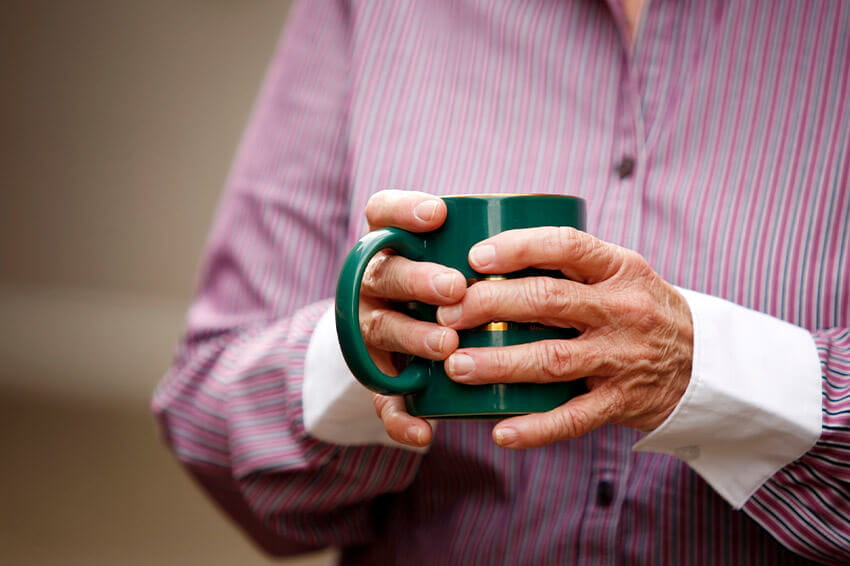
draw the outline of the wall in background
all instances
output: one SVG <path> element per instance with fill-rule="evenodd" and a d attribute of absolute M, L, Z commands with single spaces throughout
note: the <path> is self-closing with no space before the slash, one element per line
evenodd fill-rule
<path fill-rule="evenodd" d="M 0 11 L 0 442 L 6 451 L 0 470 L 0 554 L 11 564 L 147 565 L 152 564 L 329 565 L 333 552 L 273 562 L 260 555 L 198 490 L 162 445 L 148 407 L 151 390 L 169 364 L 193 287 L 200 253 L 230 163 L 291 2 L 262 0 L 131 1 L 127 0 L 5 0 Z"/>
<path fill-rule="evenodd" d="M 53 386 L 63 393 L 145 395 L 168 363 L 194 283 L 200 252 L 232 157 L 288 11 L 289 1 L 155 0 L 148 2 L 12 0 L 4 3 L 0 27 L 0 266 L 0 306 L 6 314 L 0 322 L 0 359 L 4 359 L 1 384 L 35 387 Z"/>

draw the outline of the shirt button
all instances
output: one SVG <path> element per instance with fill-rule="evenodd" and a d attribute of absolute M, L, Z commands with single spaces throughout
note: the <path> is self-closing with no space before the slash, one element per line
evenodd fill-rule
<path fill-rule="evenodd" d="M 607 507 L 613 502 L 614 496 L 614 487 L 612 482 L 608 480 L 602 480 L 597 484 L 596 501 L 597 505 L 601 507 Z"/>
<path fill-rule="evenodd" d="M 615 170 L 618 175 L 621 179 L 625 179 L 629 177 L 633 174 L 635 167 L 635 159 L 629 156 L 625 156 L 615 165 Z"/>

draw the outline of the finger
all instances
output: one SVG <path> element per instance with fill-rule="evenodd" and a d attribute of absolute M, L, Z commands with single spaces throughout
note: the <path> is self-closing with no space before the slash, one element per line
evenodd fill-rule
<path fill-rule="evenodd" d="M 377 415 L 381 419 L 388 434 L 392 439 L 406 445 L 420 447 L 428 445 L 431 441 L 433 436 L 431 426 L 426 420 L 412 416 L 405 410 L 403 398 L 395 396 L 387 396 L 374 394 L 373 401 Z"/>
<path fill-rule="evenodd" d="M 493 431 L 493 439 L 499 446 L 514 449 L 535 448 L 563 440 L 577 438 L 588 433 L 605 424 L 618 421 L 617 415 L 620 405 L 601 388 L 575 398 L 561 406 L 544 413 L 535 413 L 507 419 L 497 424 Z"/>
<path fill-rule="evenodd" d="M 466 384 L 509 383 L 525 382 L 542 383 L 569 381 L 593 375 L 612 375 L 624 369 L 622 362 L 606 355 L 593 345 L 595 341 L 578 338 L 570 340 L 545 340 L 504 347 L 466 348 L 454 351 L 446 360 L 445 370 L 448 376 L 455 381 Z"/>
<path fill-rule="evenodd" d="M 432 360 L 443 360 L 458 347 L 458 335 L 454 330 L 431 323 L 416 320 L 401 313 L 373 303 L 370 308 L 363 310 L 360 323 L 362 335 L 367 346 L 384 351 L 405 353 Z"/>
<path fill-rule="evenodd" d="M 416 262 L 400 256 L 387 253 L 379 253 L 374 256 L 367 266 L 362 280 L 361 293 L 366 296 L 394 301 L 419 301 L 430 304 L 443 305 L 454 303 L 461 300 L 466 290 L 466 280 L 460 272 L 435 263 L 423 262 Z"/>
<path fill-rule="evenodd" d="M 508 273 L 529 267 L 560 270 L 568 277 L 577 281 L 594 282 L 606 279 L 615 274 L 630 255 L 628 250 L 598 239 L 586 233 L 570 227 L 541 227 L 506 231 L 484 240 L 472 247 L 469 253 L 469 263 L 477 271 L 484 273 Z"/>
<path fill-rule="evenodd" d="M 395 227 L 414 232 L 432 231 L 442 225 L 446 217 L 446 206 L 442 200 L 432 195 L 416 191 L 386 190 L 374 194 L 367 203 L 365 213 L 371 230 L 386 227 Z"/>
<path fill-rule="evenodd" d="M 462 301 L 440 307 L 437 312 L 437 318 L 440 324 L 457 329 L 473 328 L 492 321 L 537 322 L 548 326 L 577 328 L 581 329 L 588 325 L 601 325 L 608 317 L 604 299 L 597 290 L 590 286 L 568 280 L 542 276 L 493 281 L 479 281 L 470 286 L 465 292 Z"/>

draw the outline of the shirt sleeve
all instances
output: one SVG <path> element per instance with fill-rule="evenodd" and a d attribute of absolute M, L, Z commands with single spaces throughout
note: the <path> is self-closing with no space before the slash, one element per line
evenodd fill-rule
<path fill-rule="evenodd" d="M 680 289 L 690 305 L 694 322 L 694 358 L 691 382 L 675 411 L 660 427 L 636 443 L 634 450 L 666 453 L 684 460 L 735 508 L 742 508 L 782 543 L 801 555 L 830 563 L 850 561 L 850 527 L 846 519 L 850 510 L 850 375 L 850 334 L 846 328 L 812 333 L 779 320 L 711 296 Z"/>
<path fill-rule="evenodd" d="M 678 405 L 668 419 L 634 446 L 634 450 L 666 453 L 684 460 L 735 508 L 740 508 L 753 492 L 778 470 L 794 460 L 814 445 L 821 431 L 820 368 L 813 340 L 808 332 L 785 322 L 721 299 L 679 288 L 690 306 L 694 329 L 694 351 L 690 383 Z"/>
<path fill-rule="evenodd" d="M 822 429 L 818 440 L 810 450 L 769 478 L 745 504 L 744 510 L 785 545 L 799 554 L 830 564 L 850 564 L 850 442 L 850 328 L 833 328 L 814 332 L 813 337 L 819 358 L 821 370 Z"/>
<path fill-rule="evenodd" d="M 315 438 L 338 445 L 355 445 L 378 444 L 423 453 L 428 452 L 428 447 L 411 447 L 395 441 L 389 437 L 381 421 L 376 415 L 372 399 L 374 395 L 358 382 L 346 365 L 336 334 L 334 311 L 332 304 L 324 313 L 317 324 L 310 340 L 305 359 L 302 394 L 303 421 L 305 430 Z M 434 429 L 438 423 L 431 421 L 431 425 Z"/>
<path fill-rule="evenodd" d="M 328 307 L 345 246 L 350 206 L 346 150 L 349 67 L 348 14 L 342 2 L 302 2 L 293 7 L 286 33 L 278 47 L 230 175 L 206 249 L 198 295 L 189 312 L 188 327 L 172 367 L 154 394 L 153 407 L 166 439 L 179 459 L 218 503 L 269 553 L 286 554 L 327 546 L 366 543 L 374 537 L 375 502 L 383 495 L 404 490 L 417 472 L 421 454 L 385 446 L 342 446 L 314 438 L 303 426 L 301 394 L 305 354 L 314 328 Z"/>

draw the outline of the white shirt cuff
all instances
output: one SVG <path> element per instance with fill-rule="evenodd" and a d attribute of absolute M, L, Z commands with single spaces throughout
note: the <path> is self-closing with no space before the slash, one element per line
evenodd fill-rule
<path fill-rule="evenodd" d="M 670 417 L 655 430 L 634 445 L 633 450 L 671 454 L 683 460 L 735 508 L 740 508 L 763 483 L 780 469 L 803 455 L 815 444 L 821 433 L 821 369 L 813 337 L 805 330 L 777 319 L 718 298 L 683 289 L 677 289 L 685 298 L 691 310 L 694 327 L 694 350 L 691 381 L 684 395 Z"/>
<path fill-rule="evenodd" d="M 377 416 L 372 401 L 372 393 L 356 380 L 345 363 L 337 338 L 333 304 L 320 319 L 311 337 L 306 355 L 302 392 L 302 399 L 304 426 L 308 434 L 322 441 L 340 445 L 355 445 L 378 444 L 420 452 L 426 452 L 427 448 L 412 447 L 396 442 L 388 436 L 381 421 Z"/>

